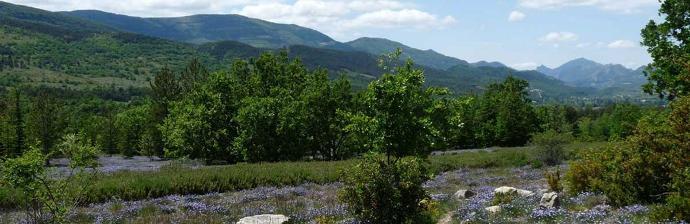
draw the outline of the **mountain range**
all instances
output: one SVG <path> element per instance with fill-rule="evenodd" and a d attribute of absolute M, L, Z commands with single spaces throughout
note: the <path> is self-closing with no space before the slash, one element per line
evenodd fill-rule
<path fill-rule="evenodd" d="M 644 66 L 634 70 L 615 64 L 601 64 L 584 58 L 580 58 L 568 62 L 556 68 L 549 68 L 545 66 L 540 66 L 535 70 L 547 75 L 563 81 L 567 84 L 578 87 L 591 87 L 600 89 L 616 87 L 623 88 L 638 88 L 647 81 L 644 72 Z"/>
<path fill-rule="evenodd" d="M 199 15 L 171 18 L 142 18 L 91 10 L 64 12 L 52 12 L 8 3 L 0 2 L 0 85 L 14 85 L 23 83 L 69 87 L 98 86 L 146 86 L 155 71 L 163 67 L 179 68 L 193 58 L 199 58 L 212 69 L 226 68 L 230 61 L 239 58 L 255 57 L 264 52 L 285 50 L 292 57 L 301 59 L 308 67 L 329 69 L 334 76 L 345 75 L 352 80 L 354 88 L 363 88 L 383 72 L 378 66 L 378 56 L 399 48 L 403 50 L 403 59 L 411 58 L 425 71 L 428 84 L 447 87 L 457 93 L 478 93 L 483 91 L 488 84 L 513 76 L 529 81 L 532 92 L 540 97 L 559 99 L 577 97 L 598 97 L 603 92 L 611 96 L 611 87 L 618 93 L 639 94 L 639 86 L 629 85 L 603 84 L 611 81 L 595 81 L 596 85 L 587 85 L 587 81 L 573 82 L 590 77 L 613 77 L 626 84 L 625 76 L 617 73 L 605 73 L 595 69 L 564 69 L 578 65 L 548 69 L 542 67 L 537 71 L 517 71 L 498 62 L 482 62 L 472 63 L 444 55 L 432 50 L 419 50 L 394 41 L 380 38 L 362 38 L 349 42 L 341 43 L 317 31 L 299 26 L 273 23 L 237 15 Z M 620 92 L 621 87 L 630 88 Z"/>

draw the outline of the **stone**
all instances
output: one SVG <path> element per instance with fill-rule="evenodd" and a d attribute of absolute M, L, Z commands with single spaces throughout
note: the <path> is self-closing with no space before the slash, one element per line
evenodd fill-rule
<path fill-rule="evenodd" d="M 469 190 L 464 189 L 460 189 L 454 194 L 454 198 L 459 200 L 462 199 L 467 199 L 472 197 L 477 194 Z"/>
<path fill-rule="evenodd" d="M 503 187 L 496 188 L 494 191 L 495 194 L 507 194 L 516 193 L 521 196 L 524 197 L 529 197 L 534 195 L 534 192 L 526 190 L 514 188 L 515 187 L 501 186 Z"/>
<path fill-rule="evenodd" d="M 277 214 L 262 214 L 264 215 L 259 215 L 247 217 L 241 219 L 235 224 L 281 224 L 289 221 L 289 217 L 283 215 Z"/>
<path fill-rule="evenodd" d="M 501 207 L 499 206 L 493 206 L 489 207 L 486 207 L 485 210 L 490 213 L 493 214 L 501 212 Z"/>
<path fill-rule="evenodd" d="M 560 199 L 557 193 L 555 192 L 552 192 L 548 193 L 544 193 L 540 201 L 540 207 L 545 208 L 558 208 L 560 205 Z"/>

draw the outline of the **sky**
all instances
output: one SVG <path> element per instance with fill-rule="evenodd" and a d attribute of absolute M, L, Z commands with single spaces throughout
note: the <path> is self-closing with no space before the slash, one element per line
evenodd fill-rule
<path fill-rule="evenodd" d="M 432 49 L 443 54 L 472 62 L 481 61 L 498 61 L 518 69 L 532 69 L 539 65 L 556 67 L 570 60 L 583 57 L 603 63 L 621 64 L 630 68 L 636 68 L 652 61 L 645 49 L 640 44 L 640 31 L 651 19 L 659 20 L 658 11 L 660 3 L 656 0 L 422 0 L 417 1 L 399 0 L 179 0 L 8 0 L 12 3 L 30 6 L 52 11 L 65 11 L 83 9 L 93 9 L 140 17 L 171 17 L 198 14 L 238 14 L 280 23 L 295 24 L 320 31 L 339 41 L 349 41 L 362 37 L 378 37 L 390 39 L 423 50 Z"/>

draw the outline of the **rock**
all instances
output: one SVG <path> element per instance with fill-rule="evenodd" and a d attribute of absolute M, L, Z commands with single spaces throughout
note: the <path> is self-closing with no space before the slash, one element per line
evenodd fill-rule
<path fill-rule="evenodd" d="M 529 197 L 534 195 L 534 192 L 526 190 L 514 188 L 515 187 L 501 186 L 503 187 L 496 188 L 494 191 L 494 193 L 499 194 L 507 194 L 516 193 L 521 196 L 524 197 Z"/>
<path fill-rule="evenodd" d="M 460 189 L 454 194 L 454 198 L 459 199 L 457 200 L 464 199 L 465 199 L 473 197 L 473 196 L 477 194 L 469 190 L 464 189 Z"/>
<path fill-rule="evenodd" d="M 537 191 L 538 193 L 543 195 L 544 194 L 549 192 L 549 190 L 544 188 L 542 188 Z"/>
<path fill-rule="evenodd" d="M 555 192 L 549 192 L 551 193 L 546 193 L 542 195 L 542 197 L 540 201 L 540 207 L 545 208 L 558 208 L 560 205 L 560 199 L 557 193 Z"/>
<path fill-rule="evenodd" d="M 243 218 L 239 220 L 236 224 L 281 224 L 286 222 L 289 221 L 289 217 L 282 215 L 269 214 L 265 214 L 263 215 L 259 215 L 248 217 Z"/>
<path fill-rule="evenodd" d="M 486 207 L 485 210 L 490 213 L 493 214 L 501 212 L 501 207 L 499 206 L 493 206 L 489 207 Z"/>

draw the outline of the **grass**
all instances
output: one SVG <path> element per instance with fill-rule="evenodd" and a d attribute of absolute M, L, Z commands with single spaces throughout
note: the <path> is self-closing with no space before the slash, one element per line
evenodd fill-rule
<path fill-rule="evenodd" d="M 84 196 L 84 204 L 103 202 L 113 199 L 130 200 L 136 200 L 159 197 L 176 194 L 203 194 L 213 192 L 224 192 L 248 189 L 264 186 L 288 186 L 306 183 L 315 183 L 319 184 L 337 182 L 341 171 L 345 171 L 357 162 L 357 158 L 352 160 L 323 162 L 293 162 L 242 164 L 196 168 L 187 168 L 179 166 L 169 166 L 158 171 L 144 172 L 122 172 L 101 176 L 97 178 Z M 464 152 L 451 155 L 430 156 L 430 169 L 436 173 L 465 168 L 518 167 L 533 164 L 534 150 L 530 147 L 500 149 L 490 152 L 483 151 L 475 152 Z M 0 208 L 16 208 L 23 197 L 21 193 L 8 188 L 0 188 Z M 566 147 L 570 151 L 585 147 L 597 147 L 601 144 L 572 144 Z"/>

